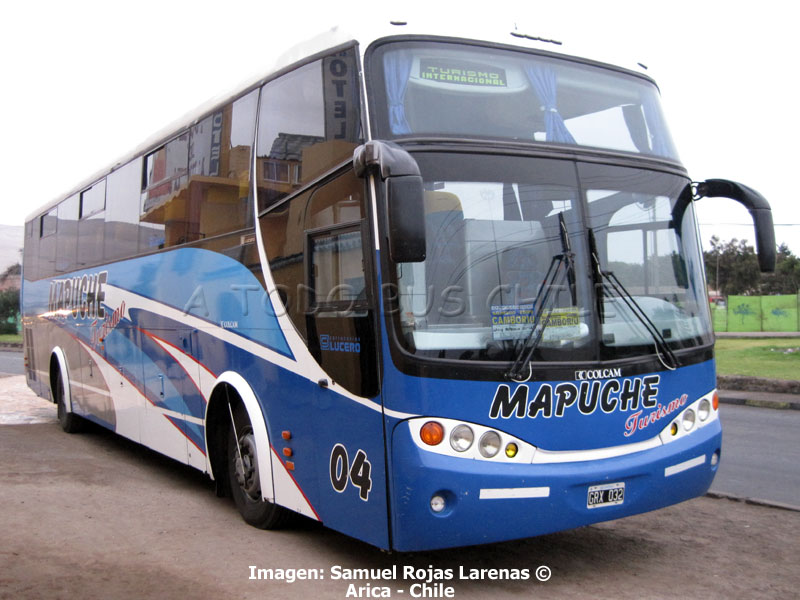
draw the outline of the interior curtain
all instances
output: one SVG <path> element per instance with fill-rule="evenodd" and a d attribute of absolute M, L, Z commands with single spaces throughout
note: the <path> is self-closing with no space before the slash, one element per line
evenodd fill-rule
<path fill-rule="evenodd" d="M 403 135 L 412 133 L 405 114 L 404 100 L 413 60 L 409 54 L 403 51 L 388 52 L 384 57 L 384 69 L 391 131 L 395 135 Z"/>
<path fill-rule="evenodd" d="M 546 135 L 546 141 L 575 144 L 575 139 L 568 130 L 557 108 L 557 82 L 556 73 L 553 68 L 543 65 L 526 64 L 524 69 L 527 76 L 543 105 Z"/>

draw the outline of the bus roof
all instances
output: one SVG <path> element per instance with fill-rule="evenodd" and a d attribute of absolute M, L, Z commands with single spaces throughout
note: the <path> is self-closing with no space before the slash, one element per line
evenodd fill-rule
<path fill-rule="evenodd" d="M 537 32 L 517 28 L 510 18 L 508 27 L 482 23 L 475 23 L 456 26 L 429 21 L 421 22 L 377 18 L 372 20 L 363 20 L 353 25 L 335 26 L 292 47 L 280 55 L 270 64 L 263 65 L 255 74 L 245 79 L 228 92 L 213 97 L 151 135 L 134 149 L 85 179 L 65 193 L 28 215 L 26 223 L 50 210 L 62 200 L 87 188 L 92 184 L 137 157 L 157 148 L 182 131 L 195 124 L 231 100 L 259 86 L 276 74 L 305 59 L 351 42 L 358 42 L 362 53 L 374 41 L 387 37 L 408 35 L 477 40 L 503 45 L 531 49 L 617 67 L 646 76 L 646 68 L 642 63 L 616 60 L 612 57 L 603 56 L 602 49 L 595 47 L 581 47 L 581 43 L 567 43 L 547 37 L 546 32 Z"/>

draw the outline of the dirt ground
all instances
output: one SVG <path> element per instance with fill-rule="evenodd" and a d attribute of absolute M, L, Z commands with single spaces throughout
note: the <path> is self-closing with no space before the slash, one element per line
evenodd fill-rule
<path fill-rule="evenodd" d="M 375 596 L 385 589 L 394 598 L 414 598 L 409 580 L 345 581 L 332 579 L 333 566 L 355 569 L 405 567 L 452 569 L 457 579 L 444 582 L 456 598 L 797 598 L 800 587 L 800 513 L 706 497 L 652 513 L 522 541 L 444 551 L 391 555 L 313 524 L 303 523 L 289 531 L 263 532 L 244 525 L 229 500 L 215 497 L 212 483 L 200 474 L 102 430 L 69 436 L 45 418 L 46 422 L 0 425 L 0 598 L 105 598 L 311 598 L 317 599 L 359 597 L 349 582 Z M 325 580 L 289 582 L 274 579 L 250 579 L 250 565 L 265 569 L 316 569 Z M 529 578 L 522 580 L 457 580 L 459 569 L 494 568 L 529 569 Z M 550 568 L 550 579 L 542 583 L 534 575 L 540 565 Z"/>

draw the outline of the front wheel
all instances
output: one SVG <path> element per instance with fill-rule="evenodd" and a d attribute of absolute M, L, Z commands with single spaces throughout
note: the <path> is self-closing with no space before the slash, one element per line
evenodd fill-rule
<path fill-rule="evenodd" d="M 53 391 L 54 399 L 57 406 L 57 417 L 62 430 L 68 433 L 78 433 L 84 429 L 84 422 L 81 417 L 68 410 L 66 403 L 66 397 L 64 383 L 60 369 L 56 370 Z"/>
<path fill-rule="evenodd" d="M 229 427 L 227 450 L 227 466 L 230 488 L 235 504 L 246 523 L 261 529 L 277 529 L 287 524 L 291 517 L 291 511 L 263 499 L 262 496 L 255 439 L 252 427 L 243 406 L 239 405 L 234 412 L 235 428 Z"/>

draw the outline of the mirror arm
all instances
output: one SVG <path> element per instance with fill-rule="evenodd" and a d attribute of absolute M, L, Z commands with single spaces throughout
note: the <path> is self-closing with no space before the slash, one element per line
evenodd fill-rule
<path fill-rule="evenodd" d="M 382 181 L 390 177 L 415 176 L 420 177 L 420 172 L 417 163 L 409 153 L 395 143 L 378 140 L 372 140 L 355 148 L 353 158 L 353 167 L 358 177 L 364 177 L 368 171 L 375 171 L 380 177 Z"/>
<path fill-rule="evenodd" d="M 760 270 L 764 272 L 774 272 L 776 261 L 776 249 L 774 227 L 771 209 L 769 204 L 763 196 L 751 188 L 739 183 L 722 179 L 711 179 L 695 184 L 695 199 L 706 197 L 723 197 L 735 200 L 747 208 L 754 223 L 756 238 L 756 247 Z"/>
<path fill-rule="evenodd" d="M 396 263 L 409 262 L 423 262 L 426 257 L 425 211 L 423 183 L 419 167 L 413 157 L 405 150 L 396 144 L 378 140 L 372 140 L 354 149 L 353 166 L 356 175 L 363 178 L 372 173 L 383 181 L 386 201 L 386 228 L 389 254 Z"/>

